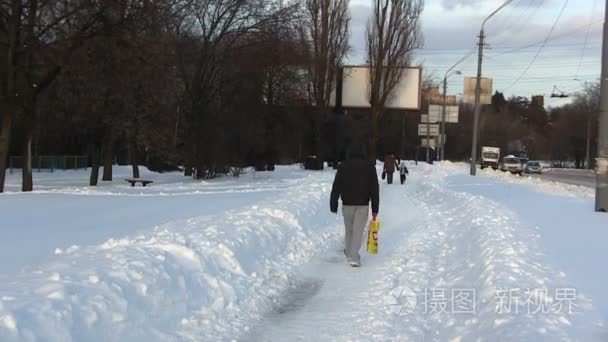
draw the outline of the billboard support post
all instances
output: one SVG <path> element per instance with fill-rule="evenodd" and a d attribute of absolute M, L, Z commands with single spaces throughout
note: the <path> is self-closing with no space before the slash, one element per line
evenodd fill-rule
<path fill-rule="evenodd" d="M 429 117 L 427 120 L 427 135 L 426 133 L 427 142 L 430 141 L 430 115 L 429 113 Z M 429 163 L 430 163 L 430 144 L 427 143 L 426 150 L 426 162 Z"/>
<path fill-rule="evenodd" d="M 459 61 L 447 71 L 444 77 L 443 84 L 443 96 L 442 115 L 441 124 L 440 149 L 440 160 L 443 161 L 445 156 L 444 149 L 445 151 L 445 142 L 444 135 L 445 137 L 446 114 L 446 109 L 447 87 L 447 80 L 450 75 L 450 73 L 454 67 L 458 65 L 461 62 Z M 454 74 L 460 75 L 462 71 L 456 70 L 458 71 L 454 71 Z"/>

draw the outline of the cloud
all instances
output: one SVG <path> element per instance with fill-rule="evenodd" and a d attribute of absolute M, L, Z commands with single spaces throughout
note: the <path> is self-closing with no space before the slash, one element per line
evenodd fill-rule
<path fill-rule="evenodd" d="M 441 0 L 441 4 L 443 8 L 448 10 L 452 10 L 458 7 L 477 7 L 482 4 L 491 3 L 496 3 L 497 7 L 498 6 L 505 1 L 498 2 L 495 0 Z M 536 7 L 539 5 L 538 0 L 521 0 L 511 4 L 511 6 L 522 7 L 526 8 L 529 7 Z M 550 0 L 543 4 L 546 6 L 550 5 L 554 0 Z"/>
<path fill-rule="evenodd" d="M 371 8 L 369 5 L 355 4 L 350 7 L 351 19 L 351 37 L 350 41 L 351 47 L 351 52 L 349 62 L 356 64 L 362 63 L 364 59 L 366 45 L 365 40 L 365 31 L 368 19 L 371 12 Z"/>
<path fill-rule="evenodd" d="M 442 0 L 442 6 L 446 9 L 451 10 L 456 8 L 457 7 L 472 7 L 484 1 L 485 0 Z"/>

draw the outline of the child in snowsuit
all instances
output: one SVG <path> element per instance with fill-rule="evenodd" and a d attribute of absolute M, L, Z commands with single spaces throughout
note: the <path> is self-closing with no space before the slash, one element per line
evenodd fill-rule
<path fill-rule="evenodd" d="M 405 184 L 404 183 L 406 179 L 406 175 L 410 174 L 409 173 L 409 171 L 406 166 L 404 161 L 402 161 L 399 166 L 400 178 L 401 184 Z"/>

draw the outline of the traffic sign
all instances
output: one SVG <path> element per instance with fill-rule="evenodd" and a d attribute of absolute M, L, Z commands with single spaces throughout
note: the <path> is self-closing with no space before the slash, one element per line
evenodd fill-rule
<path fill-rule="evenodd" d="M 430 115 L 428 114 L 421 114 L 421 123 L 438 123 L 440 121 L 439 116 L 437 113 L 430 113 Z M 431 121 L 429 122 L 429 115 Z"/>
<path fill-rule="evenodd" d="M 430 144 L 429 147 L 434 148 L 436 148 L 438 144 L 437 145 L 437 140 L 434 138 L 430 138 L 432 139 L 429 139 Z M 426 138 L 422 138 L 421 141 L 421 146 L 423 147 L 427 147 L 427 140 Z"/>
<path fill-rule="evenodd" d="M 437 124 L 419 124 L 418 127 L 418 132 L 419 136 L 428 136 L 426 135 L 434 136 L 438 136 L 439 134 L 439 125 Z M 428 134 L 427 133 L 427 125 L 429 129 Z"/>
<path fill-rule="evenodd" d="M 459 113 L 459 106 L 446 106 L 446 114 L 445 121 L 448 123 L 458 123 Z M 443 105 L 429 105 L 429 114 L 432 117 L 437 116 L 437 122 L 441 121 L 443 113 Z"/>

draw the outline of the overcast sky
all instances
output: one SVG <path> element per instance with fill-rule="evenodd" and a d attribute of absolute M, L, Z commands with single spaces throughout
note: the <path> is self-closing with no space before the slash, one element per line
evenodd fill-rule
<path fill-rule="evenodd" d="M 563 92 L 570 93 L 580 90 L 583 83 L 597 80 L 600 74 L 601 40 L 604 0 L 515 0 L 486 24 L 486 42 L 488 46 L 484 53 L 483 76 L 494 78 L 494 89 L 510 95 L 528 96 L 535 95 L 545 95 L 545 104 L 558 105 L 564 101 L 549 98 L 555 86 Z M 505 0 L 426 0 L 422 21 L 422 28 L 425 39 L 424 48 L 417 52 L 415 62 L 423 66 L 425 75 L 432 75 L 440 81 L 448 68 L 476 47 L 479 30 L 483 19 L 502 4 Z M 372 0 L 351 0 L 351 38 L 352 52 L 349 57 L 348 64 L 364 64 L 365 44 L 365 26 L 371 11 Z M 476 76 L 477 50 L 472 55 L 455 69 L 463 72 L 462 76 L 456 75 L 451 76 L 448 83 L 448 94 L 462 94 L 463 76 Z M 544 48 L 540 49 L 543 41 L 547 38 L 565 3 L 565 8 Z M 536 62 L 530 65 L 537 54 Z"/>

